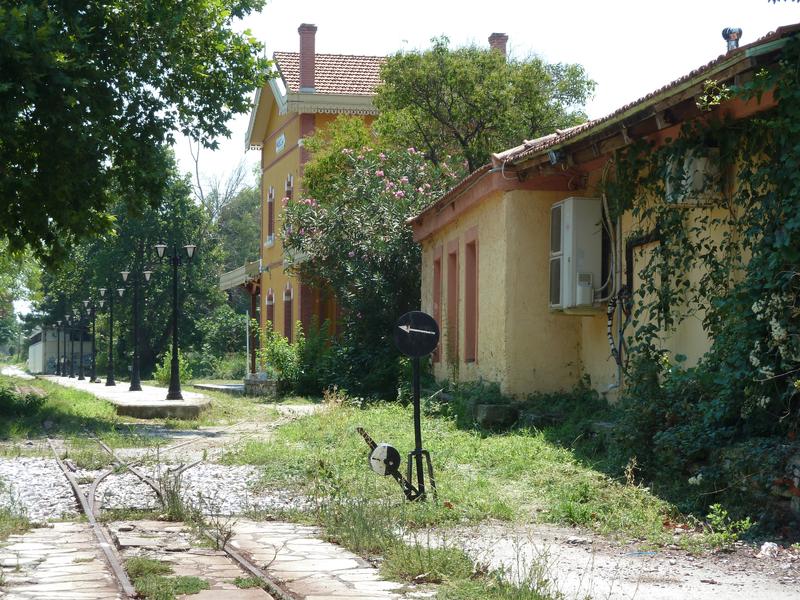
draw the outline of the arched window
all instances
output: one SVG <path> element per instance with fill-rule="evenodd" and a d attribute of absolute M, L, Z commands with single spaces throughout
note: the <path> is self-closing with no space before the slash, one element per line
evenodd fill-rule
<path fill-rule="evenodd" d="M 284 335 L 290 343 L 293 341 L 293 290 L 290 283 L 287 283 L 283 296 L 284 300 Z"/>
<path fill-rule="evenodd" d="M 266 318 L 270 325 L 273 330 L 275 329 L 274 316 L 274 293 L 272 288 L 269 288 L 266 297 Z"/>
<path fill-rule="evenodd" d="M 267 236 L 265 242 L 266 246 L 270 247 L 274 244 L 275 224 L 275 210 L 274 206 L 275 192 L 274 187 L 270 186 L 268 191 L 267 200 Z"/>

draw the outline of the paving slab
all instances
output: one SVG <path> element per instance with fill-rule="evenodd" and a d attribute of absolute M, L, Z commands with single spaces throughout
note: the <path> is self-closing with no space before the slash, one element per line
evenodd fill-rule
<path fill-rule="evenodd" d="M 1 600 L 117 600 L 123 597 L 95 539 L 90 525 L 83 523 L 58 523 L 51 527 L 37 528 L 23 534 L 13 535 L 0 545 L 0 552 L 3 556 L 2 572 L 7 584 L 0 589 Z"/>
<path fill-rule="evenodd" d="M 289 593 L 300 600 L 350 599 L 393 600 L 401 597 L 399 591 L 404 588 L 403 584 L 382 579 L 377 569 L 360 557 L 339 546 L 320 539 L 320 532 L 317 528 L 287 523 L 241 520 L 234 527 L 234 536 L 229 544 L 248 555 L 272 576 L 276 578 Z"/>
<path fill-rule="evenodd" d="M 182 523 L 143 520 L 134 522 L 113 522 L 108 525 L 116 544 L 120 547 L 123 558 L 144 557 L 164 562 L 170 565 L 175 576 L 193 576 L 207 581 L 210 589 L 200 593 L 180 597 L 195 600 L 275 600 L 272 596 L 261 588 L 239 589 L 234 582 L 237 578 L 250 577 L 225 552 L 206 547 L 197 547 L 195 535 L 188 526 Z M 121 539 L 127 541 L 125 545 L 120 544 Z"/>
<path fill-rule="evenodd" d="M 201 383 L 192 383 L 191 387 L 202 390 L 213 391 L 235 395 L 244 395 L 244 383 L 234 384 L 223 384 Z"/>
<path fill-rule="evenodd" d="M 197 418 L 201 411 L 208 407 L 211 401 L 208 397 L 196 392 L 182 391 L 183 400 L 166 400 L 167 389 L 158 387 L 143 385 L 141 391 L 129 391 L 127 382 L 119 382 L 114 386 L 106 386 L 103 380 L 93 383 L 86 379 L 81 381 L 76 378 L 53 376 L 42 376 L 42 378 L 57 384 L 87 392 L 114 405 L 118 415 L 145 419 L 152 418 L 169 418 L 190 419 Z"/>

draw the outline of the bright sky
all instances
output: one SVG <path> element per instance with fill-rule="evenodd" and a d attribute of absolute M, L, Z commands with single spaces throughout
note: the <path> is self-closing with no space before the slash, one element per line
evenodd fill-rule
<path fill-rule="evenodd" d="M 380 0 L 269 0 L 262 12 L 241 22 L 237 28 L 248 28 L 265 44 L 269 57 L 274 50 L 293 51 L 300 49 L 297 28 L 303 22 L 317 24 L 316 52 L 385 55 L 404 49 L 425 49 L 433 36 L 447 35 L 454 46 L 472 43 L 488 46 L 487 38 L 493 31 L 509 34 L 509 54 L 520 58 L 534 53 L 551 62 L 576 62 L 582 64 L 597 83 L 596 95 L 587 107 L 590 118 L 601 117 L 706 63 L 726 51 L 721 32 L 724 27 L 742 27 L 742 44 L 749 43 L 782 25 L 800 22 L 800 2 L 780 2 L 774 5 L 766 0 L 561 0 L 553 3 L 540 0 L 513 0 L 497 4 L 472 0 L 406 0 L 397 3 Z M 245 114 L 231 121 L 232 138 L 221 140 L 218 152 L 201 151 L 200 166 L 204 177 L 224 178 L 243 159 L 250 165 L 258 161 L 257 151 L 245 153 L 244 141 L 249 116 Z M 181 139 L 175 148 L 182 171 L 194 171 L 188 141 Z"/>

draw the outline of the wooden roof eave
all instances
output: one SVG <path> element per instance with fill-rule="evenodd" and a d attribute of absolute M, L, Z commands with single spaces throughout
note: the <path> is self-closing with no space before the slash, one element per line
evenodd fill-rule
<path fill-rule="evenodd" d="M 568 150 L 573 153 L 577 149 L 595 146 L 594 155 L 607 154 L 630 144 L 634 136 L 630 131 L 645 122 L 652 120 L 655 124 L 655 130 L 661 130 L 673 124 L 667 115 L 670 109 L 687 100 L 696 98 L 702 91 L 704 83 L 711 78 L 721 82 L 728 81 L 743 73 L 754 69 L 757 65 L 755 58 L 740 54 L 722 63 L 715 69 L 700 74 L 674 89 L 667 90 L 644 103 L 633 107 L 610 120 L 599 124 L 561 142 L 544 148 L 518 160 L 512 159 L 506 163 L 513 165 L 520 171 L 524 171 L 548 161 L 549 151 Z"/>

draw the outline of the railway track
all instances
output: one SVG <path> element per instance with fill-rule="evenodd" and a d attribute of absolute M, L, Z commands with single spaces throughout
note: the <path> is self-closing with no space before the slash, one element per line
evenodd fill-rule
<path fill-rule="evenodd" d="M 106 443 L 90 433 L 89 438 L 93 440 L 108 454 L 114 468 L 103 469 L 84 490 L 70 469 L 61 458 L 52 439 L 46 439 L 56 461 L 69 483 L 77 500 L 80 511 L 84 514 L 102 551 L 104 558 L 117 582 L 124 598 L 137 598 L 136 591 L 122 564 L 108 529 L 99 520 L 101 508 L 96 498 L 99 485 L 109 476 L 121 469 L 128 471 L 151 489 L 158 499 L 160 504 L 164 506 L 164 491 L 160 482 L 144 473 L 136 466 L 138 461 L 127 462 L 123 460 Z M 212 531 L 204 528 L 203 532 L 221 550 L 247 574 L 260 580 L 264 589 L 276 600 L 295 600 L 295 596 L 289 593 L 251 560 Z M 169 471 L 170 476 L 175 477 L 204 461 L 198 460 Z M 185 441 L 167 448 L 163 452 L 173 451 L 203 438 Z"/>

